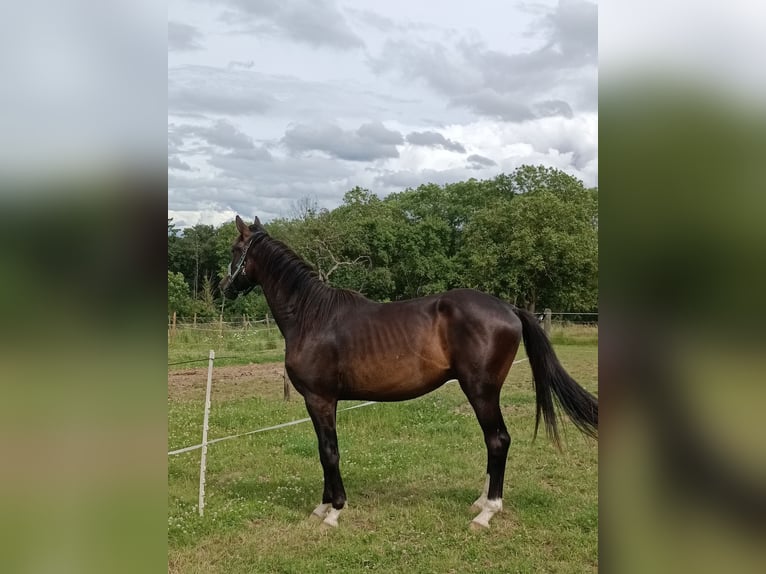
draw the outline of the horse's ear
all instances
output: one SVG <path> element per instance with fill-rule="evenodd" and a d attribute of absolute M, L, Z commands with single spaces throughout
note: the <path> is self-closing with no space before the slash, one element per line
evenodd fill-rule
<path fill-rule="evenodd" d="M 240 234 L 244 236 L 249 234 L 250 232 L 248 227 L 240 217 L 241 216 L 237 215 L 235 221 L 236 227 Z"/>
<path fill-rule="evenodd" d="M 258 228 L 262 229 L 263 227 L 258 217 L 256 216 L 255 215 L 254 222 L 255 226 Z"/>

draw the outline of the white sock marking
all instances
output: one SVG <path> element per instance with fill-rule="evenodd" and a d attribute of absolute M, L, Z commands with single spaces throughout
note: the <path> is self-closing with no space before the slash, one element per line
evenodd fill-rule
<path fill-rule="evenodd" d="M 489 520 L 497 513 L 503 509 L 502 499 L 488 499 L 485 503 L 483 509 L 476 518 L 474 518 L 472 522 L 486 528 L 489 528 Z"/>
<path fill-rule="evenodd" d="M 487 500 L 488 493 L 490 481 L 490 477 L 487 473 L 484 487 L 482 493 L 478 499 L 474 502 L 472 506 L 479 509 L 483 509 L 486 504 Z"/>
<path fill-rule="evenodd" d="M 312 514 L 320 518 L 324 519 L 327 513 L 329 508 L 331 507 L 331 503 L 321 503 L 313 510 Z"/>
<path fill-rule="evenodd" d="M 329 526 L 336 527 L 338 526 L 338 517 L 342 509 L 330 508 L 329 512 L 328 512 L 326 517 L 323 522 L 325 524 Z"/>

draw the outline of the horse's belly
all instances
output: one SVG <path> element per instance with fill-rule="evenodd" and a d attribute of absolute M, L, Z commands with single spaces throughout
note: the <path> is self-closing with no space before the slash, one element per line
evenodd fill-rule
<path fill-rule="evenodd" d="M 390 401 L 403 400 L 420 396 L 437 388 L 449 379 L 449 368 L 443 357 L 421 357 L 409 355 L 386 357 L 368 357 L 342 365 L 340 373 L 341 399 L 352 399 Z"/>

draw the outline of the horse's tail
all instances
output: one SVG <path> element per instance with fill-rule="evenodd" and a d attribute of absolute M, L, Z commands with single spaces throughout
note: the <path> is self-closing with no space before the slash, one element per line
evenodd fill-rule
<path fill-rule="evenodd" d="M 585 434 L 598 439 L 598 403 L 596 398 L 578 384 L 563 368 L 556 356 L 546 334 L 533 314 L 523 309 L 514 308 L 514 311 L 521 321 L 523 338 L 533 375 L 537 405 L 535 432 L 536 438 L 542 414 L 548 437 L 560 448 L 556 411 L 554 406 L 553 395 L 577 428 Z"/>

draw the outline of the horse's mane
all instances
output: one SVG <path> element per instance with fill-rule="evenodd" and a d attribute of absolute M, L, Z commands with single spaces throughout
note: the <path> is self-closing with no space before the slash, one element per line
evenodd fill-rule
<path fill-rule="evenodd" d="M 356 305 L 367 300 L 360 293 L 346 289 L 335 288 L 321 281 L 317 272 L 303 259 L 284 243 L 264 233 L 262 238 L 256 238 L 252 250 L 259 253 L 259 262 L 264 272 L 271 276 L 282 291 L 289 294 L 298 293 L 297 305 L 294 311 L 301 332 L 318 326 L 327 327 L 342 307 Z"/>

